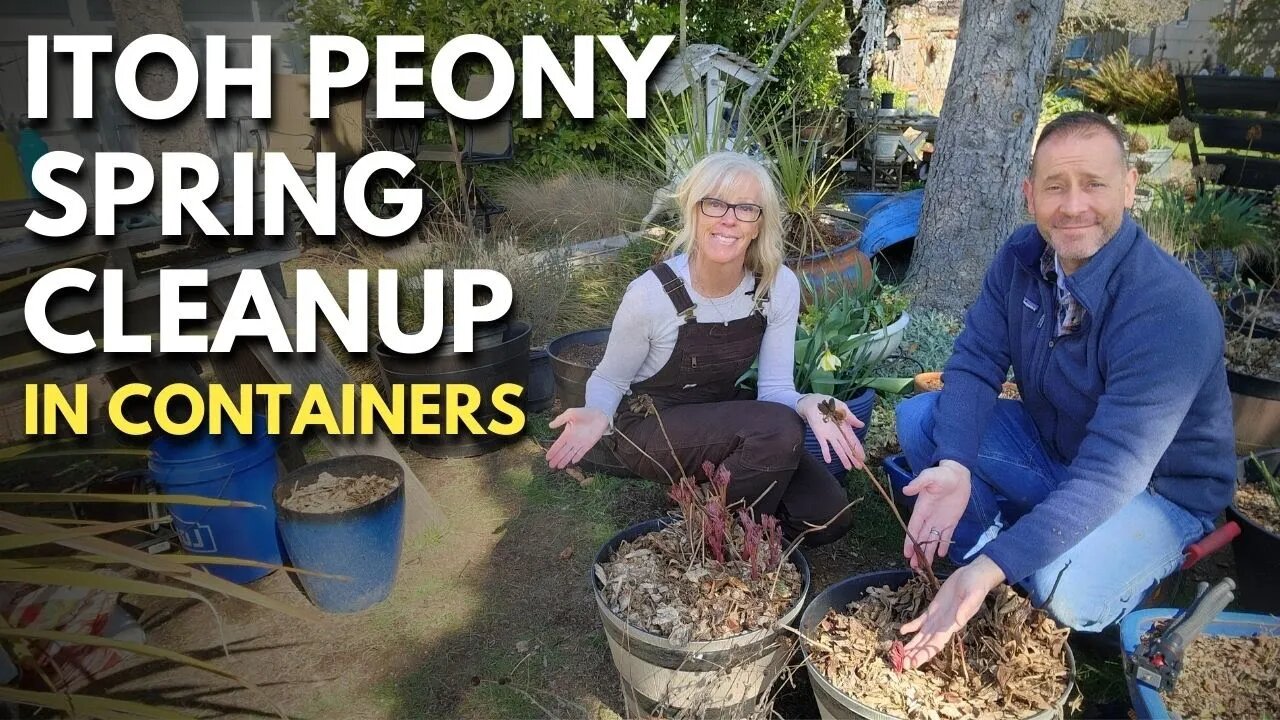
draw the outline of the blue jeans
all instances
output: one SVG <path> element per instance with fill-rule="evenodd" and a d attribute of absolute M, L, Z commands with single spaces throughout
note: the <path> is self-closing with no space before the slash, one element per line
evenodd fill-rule
<path fill-rule="evenodd" d="M 1058 558 L 1022 583 L 1034 603 L 1065 625 L 1081 631 L 1098 632 L 1136 609 L 1157 583 L 1180 567 L 1185 549 L 1213 528 L 1181 507 L 1148 489 Z M 980 444 L 977 467 L 971 468 L 972 484 L 970 502 L 956 529 L 948 556 L 958 563 L 968 562 L 1004 527 L 1010 527 L 1067 478 L 1068 468 L 1048 456 L 1029 415 L 1020 401 L 999 399 Z M 939 392 L 916 395 L 899 403 L 896 413 L 898 438 L 914 473 L 927 468 L 936 448 L 933 438 L 934 414 Z M 895 482 L 894 493 L 909 504 L 915 499 L 904 497 Z"/>

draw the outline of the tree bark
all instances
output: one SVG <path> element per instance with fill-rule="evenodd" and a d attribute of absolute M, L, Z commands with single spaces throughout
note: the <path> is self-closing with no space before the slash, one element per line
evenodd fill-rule
<path fill-rule="evenodd" d="M 1064 0 L 967 0 L 962 8 L 956 53 L 938 124 L 936 150 L 931 163 L 922 212 L 906 288 L 917 308 L 961 312 L 975 299 L 988 263 L 1013 229 L 1026 220 L 1020 188 L 1029 168 L 1032 137 L 1037 124 L 1045 78 L 1055 33 L 1063 15 Z"/>
<path fill-rule="evenodd" d="M 139 154 L 151 164 L 158 179 L 162 152 L 196 152 L 207 154 L 212 152 L 211 139 L 204 115 L 202 92 L 198 92 L 190 108 L 175 119 L 161 123 L 138 119 L 134 125 Z M 191 43 L 182 19 L 182 3 L 178 0 L 111 0 L 111 7 L 115 20 L 115 47 L 117 51 L 139 37 L 150 34 L 163 34 L 175 37 L 190 47 Z M 160 56 L 151 56 L 139 68 L 138 86 L 143 95 L 154 100 L 170 96 L 177 84 L 177 72 L 171 63 Z"/>

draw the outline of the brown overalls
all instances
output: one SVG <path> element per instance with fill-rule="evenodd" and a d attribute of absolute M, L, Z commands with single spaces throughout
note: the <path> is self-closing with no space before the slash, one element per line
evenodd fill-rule
<path fill-rule="evenodd" d="M 653 377 L 632 384 L 614 419 L 613 449 L 620 461 L 644 478 L 665 482 L 682 471 L 705 481 L 700 469 L 705 460 L 730 469 L 729 502 L 755 503 L 756 514 L 776 515 L 790 539 L 812 526 L 830 523 L 825 530 L 808 533 L 805 544 L 820 545 L 844 536 L 852 522 L 850 510 L 833 519 L 847 503 L 847 495 L 837 480 L 803 446 L 804 422 L 792 408 L 776 403 L 750 399 L 753 394 L 736 387 L 737 380 L 752 364 L 760 350 L 766 324 L 762 308 L 768 297 L 758 298 L 750 316 L 725 323 L 696 322 L 694 304 L 681 279 L 663 262 L 649 269 L 658 276 L 677 313 L 685 318 L 669 360 Z M 637 397 L 648 394 L 659 413 L 671 447 L 654 417 L 631 407 Z"/>

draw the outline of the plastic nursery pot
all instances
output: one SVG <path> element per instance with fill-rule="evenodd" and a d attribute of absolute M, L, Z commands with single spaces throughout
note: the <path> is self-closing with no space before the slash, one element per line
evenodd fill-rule
<path fill-rule="evenodd" d="M 863 422 L 863 427 L 855 430 L 855 435 L 860 442 L 864 442 L 871 426 L 873 410 L 877 396 L 875 390 L 871 388 L 862 388 L 850 399 L 846 403 L 856 418 Z M 811 456 L 823 463 L 831 474 L 838 479 L 846 478 L 848 472 L 840 461 L 838 457 L 833 454 L 831 463 L 824 461 L 821 447 L 811 428 L 805 423 L 804 447 Z"/>
<path fill-rule="evenodd" d="M 806 637 L 813 637 L 817 626 L 831 609 L 843 610 L 862 597 L 869 588 L 885 586 L 896 588 L 907 582 L 913 574 L 909 569 L 872 572 L 850 577 L 834 584 L 815 597 L 805 610 L 800 621 L 800 633 Z M 825 720 L 847 720 L 863 718 L 870 720 L 901 720 L 895 716 L 883 713 L 838 690 L 813 663 L 804 642 L 800 642 L 804 662 L 821 716 Z M 1067 687 L 1054 706 L 1029 716 L 1026 720 L 1050 720 L 1063 717 L 1064 708 L 1074 686 L 1075 674 L 1074 657 L 1069 646 L 1066 648 L 1069 673 Z"/>
<path fill-rule="evenodd" d="M 1241 532 L 1232 545 L 1236 568 L 1238 606 L 1245 610 L 1280 615 L 1280 536 L 1240 510 L 1234 501 L 1226 510 L 1227 519 L 1239 523 Z M 1237 479 L 1239 484 L 1264 482 L 1262 475 L 1250 457 L 1244 457 L 1238 463 Z M 1280 471 L 1280 448 L 1256 454 L 1257 461 L 1264 464 L 1275 477 Z"/>
<path fill-rule="evenodd" d="M 554 377 L 552 372 L 550 355 L 545 348 L 535 348 L 530 350 L 529 359 L 529 378 L 526 390 L 526 411 L 531 413 L 542 412 L 550 408 L 554 401 Z"/>
<path fill-rule="evenodd" d="M 650 717 L 693 713 L 696 717 L 735 718 L 752 716 L 759 702 L 786 667 L 794 646 L 787 630 L 757 630 L 714 641 L 693 641 L 683 646 L 675 646 L 668 639 L 631 626 L 608 607 L 593 567 L 588 579 L 605 632 L 612 659 L 619 674 L 628 717 Z M 595 556 L 595 565 L 608 562 L 622 543 L 656 531 L 676 521 L 669 517 L 642 522 L 619 533 L 602 546 Z M 802 576 L 801 592 L 779 623 L 793 627 L 810 592 L 810 566 L 798 549 L 790 557 Z"/>
<path fill-rule="evenodd" d="M 322 610 L 335 613 L 348 613 L 361 611 L 385 599 L 394 585 L 401 552 L 405 508 L 403 470 L 395 461 L 373 455 L 349 455 L 308 464 L 289 473 L 275 487 L 273 499 L 286 551 L 294 567 L 337 576 L 333 578 L 299 574 L 299 580 L 312 602 Z M 328 512 L 303 512 L 285 507 L 284 502 L 295 490 L 320 482 L 322 472 L 341 477 L 377 476 L 395 481 L 395 486 L 390 492 L 353 507 L 338 507 Z"/>

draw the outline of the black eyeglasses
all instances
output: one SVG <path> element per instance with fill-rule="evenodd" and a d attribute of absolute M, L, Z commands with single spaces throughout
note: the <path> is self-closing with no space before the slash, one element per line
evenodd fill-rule
<path fill-rule="evenodd" d="M 749 222 L 755 222 L 759 220 L 763 212 L 761 206 L 750 203 L 731 204 L 715 198 L 704 198 L 697 202 L 700 210 L 705 216 L 717 218 L 722 217 L 732 208 L 738 221 Z"/>

